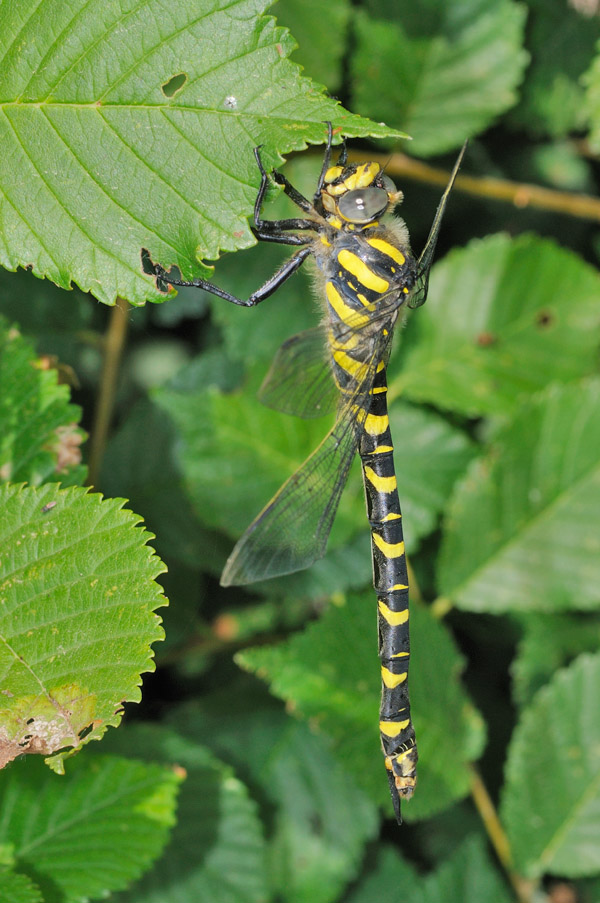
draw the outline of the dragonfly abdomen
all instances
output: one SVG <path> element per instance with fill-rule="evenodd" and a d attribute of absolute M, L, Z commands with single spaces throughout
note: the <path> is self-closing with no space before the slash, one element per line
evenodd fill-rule
<path fill-rule="evenodd" d="M 360 431 L 359 449 L 362 465 L 368 517 L 371 529 L 373 567 L 373 579 L 378 601 L 378 629 L 382 684 L 380 715 L 380 733 L 396 816 L 400 821 L 400 800 L 411 798 L 416 782 L 417 749 L 410 711 L 408 676 L 410 656 L 408 579 L 401 514 L 393 457 L 393 446 L 387 410 L 387 384 L 385 367 L 382 361 L 378 367 L 370 394 L 362 416 L 357 418 L 357 427 Z"/>

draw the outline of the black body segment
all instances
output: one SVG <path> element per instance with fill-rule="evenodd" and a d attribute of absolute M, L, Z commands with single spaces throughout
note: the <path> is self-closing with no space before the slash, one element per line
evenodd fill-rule
<path fill-rule="evenodd" d="M 323 325 L 294 337 L 283 344 L 262 387 L 260 396 L 268 405 L 304 417 L 320 416 L 337 403 L 336 421 L 319 446 L 265 506 L 235 546 L 220 580 L 223 585 L 244 584 L 303 569 L 322 556 L 353 457 L 358 450 L 361 459 L 372 548 L 373 581 L 376 593 L 382 688 L 380 715 L 381 742 L 396 818 L 401 823 L 400 802 L 412 795 L 416 780 L 417 747 L 410 712 L 408 677 L 410 654 L 407 566 L 387 404 L 386 368 L 394 328 L 401 305 L 420 306 L 427 296 L 429 271 L 445 206 L 466 147 L 462 149 L 437 210 L 424 251 L 417 261 L 411 252 L 406 228 L 401 220 L 380 221 L 403 197 L 376 162 L 348 164 L 345 145 L 336 164 L 331 166 L 332 126 L 328 123 L 328 142 L 320 175 L 312 202 L 299 193 L 280 172 L 271 175 L 305 216 L 277 221 L 262 220 L 261 209 L 269 181 L 257 147 L 254 153 L 262 177 L 254 209 L 254 233 L 259 240 L 299 246 L 286 263 L 245 301 L 202 279 L 186 282 L 172 277 L 143 250 L 142 259 L 145 271 L 155 276 L 158 287 L 194 285 L 240 306 L 254 306 L 269 297 L 312 255 L 317 265 L 324 311 Z"/>

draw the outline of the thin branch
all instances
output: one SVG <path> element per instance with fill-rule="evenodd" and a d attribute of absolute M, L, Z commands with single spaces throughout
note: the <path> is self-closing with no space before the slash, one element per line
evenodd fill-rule
<path fill-rule="evenodd" d="M 128 303 L 119 297 L 112 310 L 104 344 L 104 359 L 94 423 L 92 430 L 90 446 L 88 485 L 97 486 L 101 465 L 113 412 L 117 380 L 126 337 L 128 322 Z"/>
<path fill-rule="evenodd" d="M 600 222 L 600 199 L 580 193 L 558 191 L 549 188 L 490 177 L 478 177 L 460 174 L 456 178 L 455 188 L 473 196 L 488 198 L 511 203 L 518 208 L 530 207 L 564 214 L 582 219 L 587 219 Z M 390 176 L 411 179 L 429 184 L 444 186 L 448 183 L 449 174 L 447 170 L 436 168 L 400 153 L 390 155 L 370 153 L 368 158 L 380 163 Z M 355 162 L 364 159 L 364 153 L 349 152 L 349 159 Z"/>
<path fill-rule="evenodd" d="M 526 880 L 517 874 L 514 867 L 509 843 L 493 803 L 481 778 L 475 767 L 471 765 L 471 795 L 484 825 L 485 829 L 499 861 L 506 873 L 520 903 L 532 903 L 533 896 L 537 886 L 536 882 Z"/>

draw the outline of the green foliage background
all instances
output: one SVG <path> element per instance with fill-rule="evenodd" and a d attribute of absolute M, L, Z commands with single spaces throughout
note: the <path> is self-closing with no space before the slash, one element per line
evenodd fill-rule
<path fill-rule="evenodd" d="M 0 756 L 0 899 L 17 903 L 67 903 L 104 897 L 135 903 L 338 903 L 544 900 L 564 882 L 579 901 L 600 900 L 600 504 L 599 251 L 600 19 L 597 10 L 556 0 L 330 0 L 170 0 L 0 0 L 0 318 Z M 399 328 L 389 372 L 392 430 L 413 579 L 411 696 L 420 754 L 418 787 L 400 828 L 394 824 L 377 736 L 379 676 L 369 545 L 359 468 L 352 470 L 325 558 L 307 571 L 244 589 L 222 589 L 217 580 L 236 537 L 327 432 L 325 421 L 298 421 L 260 406 L 255 393 L 281 341 L 319 321 L 308 273 L 300 272 L 275 297 L 251 311 L 189 289 L 163 295 L 141 268 L 140 249 L 189 278 L 208 275 L 244 299 L 286 258 L 283 249 L 254 243 L 248 224 L 259 180 L 252 147 L 309 195 L 319 170 L 326 119 L 349 138 L 350 152 L 389 154 L 388 171 L 407 195 L 402 209 L 417 254 L 424 244 L 441 190 L 430 173 L 410 180 L 400 150 L 448 171 L 465 137 L 471 140 L 462 171 L 481 179 L 455 188 L 445 220 L 427 302 Z M 488 177 L 517 185 L 516 203 L 490 199 Z M 273 188 L 265 216 L 293 215 Z M 107 438 L 98 412 L 105 400 L 114 407 Z M 588 214 L 577 213 L 573 191 L 591 197 Z M 528 192 L 526 183 L 548 187 L 550 202 Z M 95 491 L 84 491 L 88 462 Z"/>

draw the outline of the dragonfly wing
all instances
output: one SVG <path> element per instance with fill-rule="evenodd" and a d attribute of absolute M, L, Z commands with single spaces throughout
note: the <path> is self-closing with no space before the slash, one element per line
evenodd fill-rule
<path fill-rule="evenodd" d="M 227 562 L 221 578 L 221 585 L 242 585 L 305 569 L 324 555 L 331 527 L 356 449 L 357 426 L 368 414 L 370 393 L 378 364 L 387 361 L 398 306 L 397 293 L 390 292 L 387 299 L 381 299 L 370 320 L 371 328 L 377 322 L 377 329 L 370 339 L 364 334 L 362 341 L 369 341 L 370 351 L 362 369 L 362 375 L 350 391 L 340 392 L 336 387 L 335 396 L 339 403 L 338 416 L 333 427 L 317 448 L 285 483 L 256 518 L 237 543 Z M 322 329 L 305 332 L 283 352 L 282 361 L 289 354 L 296 363 L 302 359 L 306 349 L 314 350 L 317 337 L 320 343 L 322 361 L 324 338 Z M 274 365 L 273 374 L 294 373 L 301 389 L 304 376 L 296 368 Z M 289 376 L 285 381 L 291 397 L 301 401 Z M 357 331 L 351 323 L 347 328 L 349 337 Z M 276 386 L 275 375 L 271 385 Z"/>
<path fill-rule="evenodd" d="M 450 193 L 452 189 L 467 147 L 467 142 L 465 142 L 459 154 L 447 185 L 438 206 L 425 247 L 418 261 L 417 284 L 409 299 L 409 307 L 416 308 L 425 303 L 427 297 L 429 280 L 429 274 L 435 251 L 442 220 Z"/>
<path fill-rule="evenodd" d="M 259 398 L 265 405 L 280 411 L 307 419 L 319 417 L 336 410 L 339 394 L 332 377 L 331 369 L 327 359 L 327 338 L 323 328 L 314 328 L 295 335 L 282 344 L 275 357 L 259 391 Z"/>
<path fill-rule="evenodd" d="M 339 419 L 322 442 L 303 464 L 285 483 L 257 517 L 237 543 L 227 562 L 221 578 L 221 585 L 241 585 L 305 569 L 324 554 L 330 530 L 356 449 L 356 441 L 352 421 L 347 418 Z"/>

